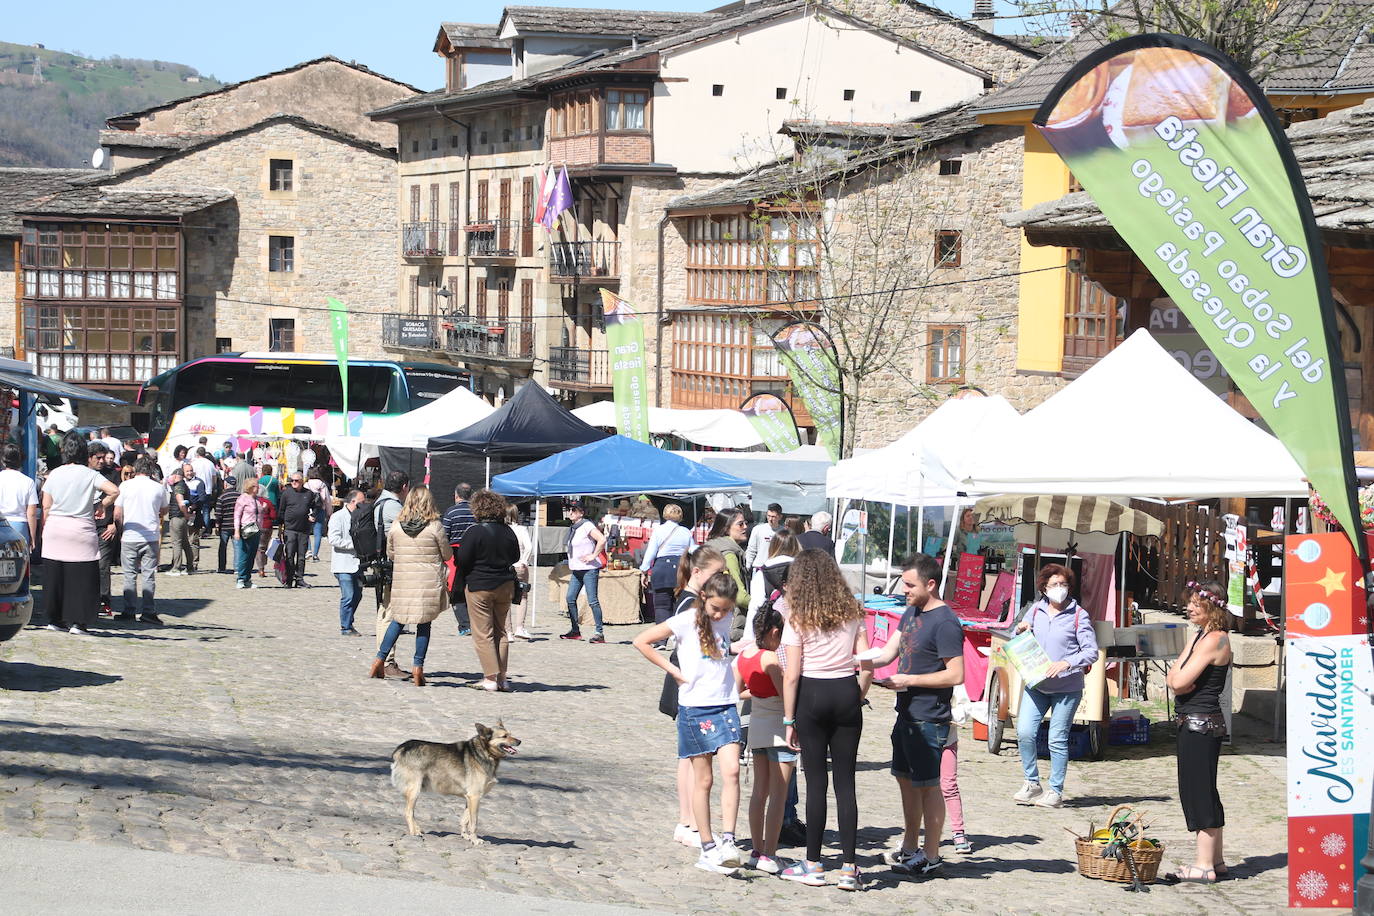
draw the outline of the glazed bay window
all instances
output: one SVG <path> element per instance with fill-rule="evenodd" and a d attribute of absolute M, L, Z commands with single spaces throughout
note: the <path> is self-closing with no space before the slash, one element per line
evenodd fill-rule
<path fill-rule="evenodd" d="M 1089 279 L 1080 269 L 1066 271 L 1066 302 L 1063 371 L 1068 377 L 1076 377 L 1116 347 L 1126 336 L 1126 302 L 1112 295 L 1100 284 Z M 1068 249 L 1070 261 L 1083 262 L 1083 253 L 1079 249 Z"/>
<path fill-rule="evenodd" d="M 179 300 L 178 281 L 181 258 L 179 232 L 175 226 L 132 226 L 121 224 L 86 223 L 82 224 L 28 224 L 23 229 L 21 256 L 23 294 L 26 299 L 144 299 Z"/>
<path fill-rule="evenodd" d="M 80 383 L 138 384 L 179 363 L 181 308 L 175 307 L 74 304 L 35 304 L 26 302 L 24 306 L 25 346 L 38 374 L 45 377 Z"/>
<path fill-rule="evenodd" d="M 692 218 L 688 228 L 687 299 L 694 303 L 741 305 L 785 305 L 815 299 L 819 294 L 819 241 L 816 224 L 808 219 L 791 216 L 756 218 L 746 215 Z"/>
<path fill-rule="evenodd" d="M 647 101 L 647 93 L 642 91 L 616 90 L 608 90 L 606 94 L 606 130 L 646 130 L 645 112 Z"/>
<path fill-rule="evenodd" d="M 593 133 L 597 128 L 597 113 L 598 93 L 591 91 L 579 91 L 553 96 L 550 105 L 550 135 L 554 138 L 582 135 Z"/>
<path fill-rule="evenodd" d="M 676 315 L 673 326 L 672 406 L 678 408 L 715 408 L 736 409 L 752 392 L 769 391 L 786 394 L 787 374 L 769 338 L 786 323 L 781 319 L 702 312 L 683 312 Z"/>

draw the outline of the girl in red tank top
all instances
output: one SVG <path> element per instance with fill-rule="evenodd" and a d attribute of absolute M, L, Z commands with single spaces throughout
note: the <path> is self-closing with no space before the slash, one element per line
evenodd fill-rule
<path fill-rule="evenodd" d="M 755 645 L 747 649 L 736 659 L 736 675 L 741 697 L 752 699 L 748 743 L 754 762 L 754 782 L 748 814 L 754 853 L 749 867 L 776 875 L 784 865 L 775 859 L 788 785 L 798 756 L 786 746 L 786 730 L 783 724 L 782 686 L 783 676 L 777 653 L 783 626 L 783 616 L 768 603 L 757 610 L 754 617 Z"/>

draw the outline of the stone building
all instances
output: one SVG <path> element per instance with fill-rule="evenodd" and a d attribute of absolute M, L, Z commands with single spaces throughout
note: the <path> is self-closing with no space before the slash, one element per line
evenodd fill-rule
<path fill-rule="evenodd" d="M 474 369 L 489 394 L 532 377 L 559 391 L 571 405 L 609 397 L 610 379 L 598 290 L 615 290 L 645 316 L 654 403 L 665 406 L 735 408 L 754 390 L 788 391 L 786 380 L 729 301 L 695 295 L 691 221 L 670 214 L 670 202 L 714 189 L 792 152 L 792 134 L 778 132 L 789 119 L 891 123 L 934 115 L 1011 79 L 1041 56 L 1036 50 L 919 4 L 897 4 L 904 16 L 876 26 L 856 4 L 762 0 L 701 14 L 507 7 L 494 31 L 446 24 L 435 47 L 447 60 L 447 88 L 379 109 L 372 117 L 398 125 L 403 242 L 400 298 L 404 311 L 388 321 L 383 342 L 396 353 L 444 359 Z M 545 169 L 567 167 L 574 205 L 547 231 L 533 220 Z M 494 40 L 510 48 L 510 70 L 502 79 L 467 77 L 463 43 Z M 702 360 L 689 369 L 678 363 L 691 352 Z"/>
<path fill-rule="evenodd" d="M 55 193 L 99 174 L 90 169 L 0 168 L 0 356 L 13 357 L 23 349 L 17 342 L 17 329 L 23 327 L 22 303 L 22 278 L 17 270 L 21 254 L 20 241 L 23 227 L 16 211 L 29 200 L 40 195 Z"/>

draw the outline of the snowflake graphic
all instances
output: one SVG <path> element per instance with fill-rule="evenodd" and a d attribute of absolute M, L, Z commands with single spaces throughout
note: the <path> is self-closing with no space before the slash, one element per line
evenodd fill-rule
<path fill-rule="evenodd" d="M 1326 891 L 1328 887 L 1328 880 L 1320 873 L 1313 870 L 1303 873 L 1297 880 L 1296 888 L 1299 894 L 1307 900 L 1315 900 L 1321 897 Z"/>
<path fill-rule="evenodd" d="M 1337 857 L 1344 853 L 1347 847 L 1347 842 L 1345 838 L 1339 834 L 1333 832 L 1326 835 L 1321 840 L 1320 845 L 1322 852 L 1328 856 L 1333 857 Z"/>
<path fill-rule="evenodd" d="M 1317 832 L 1315 826 L 1308 826 L 1306 829 L 1309 834 L 1314 834 Z"/>
<path fill-rule="evenodd" d="M 1348 894 L 1351 890 L 1351 885 L 1343 882 L 1338 887 L 1338 891 L 1343 894 Z"/>

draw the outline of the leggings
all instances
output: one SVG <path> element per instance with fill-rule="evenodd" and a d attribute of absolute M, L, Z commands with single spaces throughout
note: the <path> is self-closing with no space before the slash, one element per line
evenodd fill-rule
<path fill-rule="evenodd" d="M 945 803 L 947 816 L 952 833 L 960 834 L 965 832 L 961 796 L 958 784 L 957 767 L 958 744 L 956 740 L 953 744 L 947 744 L 942 751 L 940 784 Z"/>
<path fill-rule="evenodd" d="M 805 677 L 800 678 L 796 715 L 796 728 L 801 747 L 801 758 L 807 786 L 806 810 L 807 861 L 819 861 L 827 814 L 827 755 L 832 763 L 838 825 L 844 864 L 855 863 L 858 814 L 855 786 L 857 755 L 863 724 L 860 693 L 856 676 L 829 679 Z"/>
<path fill-rule="evenodd" d="M 1188 832 L 1196 832 L 1200 830 L 1225 827 L 1224 809 L 1217 788 L 1217 769 L 1222 740 L 1221 736 L 1198 734 L 1180 725 L 1177 735 L 1177 774 L 1179 795 Z"/>

